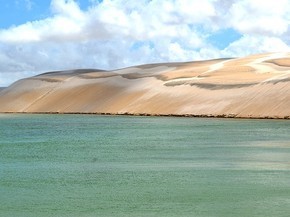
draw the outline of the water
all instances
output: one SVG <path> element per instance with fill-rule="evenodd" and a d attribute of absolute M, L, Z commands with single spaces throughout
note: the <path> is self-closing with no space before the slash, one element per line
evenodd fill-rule
<path fill-rule="evenodd" d="M 138 217 L 153 216 L 160 217 L 181 216 L 209 217 L 256 216 L 266 217 L 280 216 L 290 216 L 290 121 L 176 118 L 76 115 L 0 115 L 0 217 L 38 217 L 57 216 L 80 217 L 127 216 Z"/>

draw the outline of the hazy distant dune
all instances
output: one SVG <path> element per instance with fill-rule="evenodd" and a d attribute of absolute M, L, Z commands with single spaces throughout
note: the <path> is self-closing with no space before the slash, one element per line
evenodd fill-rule
<path fill-rule="evenodd" d="M 183 115 L 225 117 L 268 118 L 289 118 L 290 114 L 290 53 L 266 53 L 235 59 L 223 59 L 176 63 L 160 63 L 143 65 L 108 71 L 93 69 L 84 69 L 50 72 L 18 81 L 0 92 L 0 112 L 8 112 L 83 113 L 99 113 L 147 115 Z"/>

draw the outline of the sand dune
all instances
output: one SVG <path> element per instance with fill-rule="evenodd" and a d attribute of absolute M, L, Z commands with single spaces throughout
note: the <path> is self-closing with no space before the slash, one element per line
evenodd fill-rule
<path fill-rule="evenodd" d="M 0 90 L 0 112 L 51 113 L 99 113 L 147 115 L 176 115 L 222 117 L 265 118 L 290 118 L 290 53 L 268 53 L 233 59 L 225 59 L 191 62 L 150 64 L 109 71 L 94 69 L 62 71 L 45 73 L 40 75 L 20 80 L 5 89 Z"/>

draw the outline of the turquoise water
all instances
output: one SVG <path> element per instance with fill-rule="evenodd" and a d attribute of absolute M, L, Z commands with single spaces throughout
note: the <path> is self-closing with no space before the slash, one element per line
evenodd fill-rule
<path fill-rule="evenodd" d="M 290 210 L 290 122 L 274 120 L 252 120 L 146 117 L 77 115 L 3 115 L 0 119 L 0 216 L 11 217 L 29 216 L 33 217 L 60 216 L 77 217 L 130 216 L 134 217 L 193 216 L 199 217 L 218 216 L 272 216 L 289 216 Z"/>

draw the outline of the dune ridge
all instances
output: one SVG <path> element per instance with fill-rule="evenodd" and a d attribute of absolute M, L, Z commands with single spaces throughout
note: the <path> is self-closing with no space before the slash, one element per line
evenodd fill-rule
<path fill-rule="evenodd" d="M 109 71 L 94 69 L 85 69 L 50 72 L 20 80 L 0 91 L 0 113 L 51 113 L 116 114 L 145 115 L 178 116 L 209 117 L 263 118 L 281 118 L 288 119 L 290 115 L 290 53 L 267 53 L 232 59 L 220 59 L 203 61 L 176 63 L 163 63 L 142 65 Z"/>

